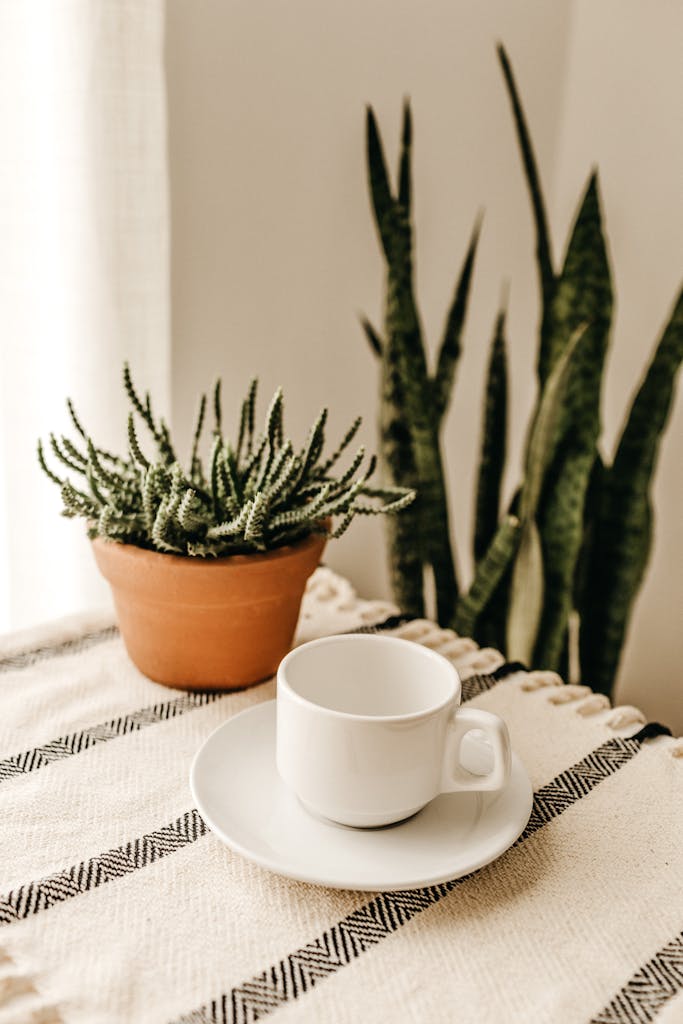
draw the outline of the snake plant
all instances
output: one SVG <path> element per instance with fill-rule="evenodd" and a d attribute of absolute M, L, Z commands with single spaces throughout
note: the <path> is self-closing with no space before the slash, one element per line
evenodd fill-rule
<path fill-rule="evenodd" d="M 475 225 L 446 322 L 436 369 L 430 374 L 415 293 L 410 168 L 412 125 L 409 105 L 405 105 L 397 187 L 393 192 L 377 124 L 371 108 L 367 116 L 367 166 L 372 207 L 386 267 L 385 312 L 382 331 L 363 320 L 364 331 L 381 366 L 381 450 L 390 485 L 417 489 L 419 496 L 407 513 L 389 526 L 389 551 L 395 597 L 408 615 L 423 615 L 429 567 L 434 577 L 438 620 L 535 666 L 567 672 L 570 642 L 580 663 L 581 678 L 602 693 L 612 690 L 632 607 L 645 570 L 652 540 L 652 510 L 649 496 L 660 442 L 672 404 L 677 372 L 683 357 L 683 291 L 678 295 L 628 415 L 611 466 L 600 449 L 602 380 L 612 323 L 613 289 L 597 172 L 591 174 L 580 202 L 561 266 L 556 268 L 538 167 L 516 82 L 505 49 L 499 46 L 498 55 L 510 103 L 529 192 L 536 237 L 536 257 L 541 305 L 537 362 L 538 396 L 527 432 L 522 479 L 508 506 L 500 491 L 506 460 L 507 373 L 504 305 L 497 315 L 487 374 L 483 430 L 475 501 L 474 578 L 468 590 L 460 591 L 455 574 L 440 437 L 455 378 L 479 232 Z"/>
<path fill-rule="evenodd" d="M 355 437 L 362 420 L 356 419 L 331 455 L 323 457 L 327 409 L 320 411 L 301 449 L 284 436 L 282 389 L 277 390 L 270 403 L 262 433 L 255 433 L 257 381 L 253 380 L 241 407 L 236 442 L 224 439 L 220 379 L 213 393 L 213 431 L 208 462 L 200 458 L 200 445 L 207 412 L 207 395 L 201 397 L 189 464 L 186 470 L 178 460 L 167 424 L 154 416 L 149 394 L 139 396 L 127 365 L 124 369 L 124 385 L 131 407 L 127 423 L 128 452 L 117 456 L 97 446 L 84 428 L 70 400 L 67 404 L 76 438 L 49 436 L 53 460 L 70 474 L 61 477 L 48 465 L 42 441 L 38 443 L 38 459 L 45 474 L 60 487 L 64 516 L 85 518 L 91 538 L 97 536 L 162 552 L 186 556 L 211 557 L 264 551 L 299 540 L 312 532 L 341 537 L 355 516 L 395 513 L 410 505 L 415 495 L 409 488 L 373 487 L 370 481 L 376 464 L 374 456 L 366 463 L 365 448 L 359 447 L 345 470 L 336 473 L 336 465 Z M 146 427 L 153 452 L 145 451 L 138 436 L 137 422 Z M 71 479 L 81 478 L 77 487 Z"/>

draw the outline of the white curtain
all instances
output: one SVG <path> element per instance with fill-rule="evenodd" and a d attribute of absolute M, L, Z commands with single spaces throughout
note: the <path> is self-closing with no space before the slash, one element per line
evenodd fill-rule
<path fill-rule="evenodd" d="M 87 428 L 106 446 L 125 446 L 125 414 L 120 383 L 122 360 L 128 359 L 142 387 L 151 389 L 162 412 L 168 413 L 170 382 L 168 201 L 162 0 L 0 0 L 0 632 L 106 601 L 108 592 L 97 578 L 82 523 L 59 518 L 59 492 L 39 471 L 35 454 L 37 437 L 67 430 L 66 395 L 71 395 Z"/>

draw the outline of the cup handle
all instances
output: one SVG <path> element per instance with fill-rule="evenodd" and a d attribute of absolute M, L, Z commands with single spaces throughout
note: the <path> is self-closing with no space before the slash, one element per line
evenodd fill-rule
<path fill-rule="evenodd" d="M 493 714 L 482 710 L 459 707 L 453 712 L 449 722 L 444 755 L 441 792 L 466 791 L 494 791 L 502 789 L 508 782 L 511 770 L 511 748 L 508 730 L 504 720 Z M 474 774 L 464 767 L 460 758 L 460 748 L 464 735 L 474 729 L 483 730 L 493 746 L 494 762 L 492 770 L 486 775 Z"/>

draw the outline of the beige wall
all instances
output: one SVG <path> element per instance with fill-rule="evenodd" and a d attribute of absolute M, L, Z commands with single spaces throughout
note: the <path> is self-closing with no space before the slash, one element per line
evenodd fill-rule
<path fill-rule="evenodd" d="M 611 236 L 616 251 L 629 231 L 627 189 L 637 186 L 633 175 L 618 179 L 616 162 L 629 157 L 629 110 L 615 101 L 634 51 L 646 63 L 638 38 L 619 33 L 609 48 L 595 46 L 583 8 L 571 3 L 376 0 L 328 4 L 307 0 L 245 2 L 169 0 L 167 34 L 172 219 L 174 408 L 175 428 L 188 432 L 197 392 L 222 373 L 227 402 L 236 405 L 252 372 L 261 377 L 265 400 L 278 384 L 284 385 L 291 431 L 300 437 L 322 404 L 331 405 L 332 434 L 341 433 L 356 411 L 365 415 L 364 441 L 375 444 L 377 369 L 357 326 L 357 310 L 379 318 L 383 274 L 368 203 L 364 169 L 363 132 L 365 102 L 375 105 L 392 158 L 397 150 L 401 97 L 411 96 L 416 123 L 415 162 L 419 293 L 425 326 L 434 348 L 475 213 L 484 206 L 486 215 L 463 358 L 446 433 L 454 528 L 462 577 L 469 578 L 473 488 L 486 351 L 502 281 L 511 283 L 510 335 L 512 391 L 510 490 L 518 474 L 521 438 L 534 397 L 533 368 L 537 303 L 531 224 L 508 108 L 494 52 L 497 39 L 505 41 L 515 65 L 534 133 L 555 227 L 562 232 L 592 157 L 608 156 L 596 143 L 605 124 L 624 135 L 607 170 L 609 226 L 616 203 L 623 208 Z M 678 684 L 673 661 L 681 643 L 664 621 L 672 599 L 672 555 L 681 553 L 681 541 L 671 537 L 681 476 L 671 436 L 662 470 L 668 482 L 660 494 L 660 541 L 633 633 L 624 677 L 630 687 L 650 655 L 653 634 L 666 656 L 657 661 L 662 688 Z M 658 254 L 657 239 L 673 229 L 651 222 L 648 263 L 667 277 L 654 296 L 648 285 L 647 338 L 618 324 L 619 346 L 629 352 L 610 372 L 607 415 L 610 437 L 622 414 L 624 388 L 643 361 L 681 269 L 670 252 Z M 361 593 L 386 594 L 387 578 L 381 529 L 377 522 L 357 522 L 346 537 L 328 549 L 328 563 L 350 576 Z M 607 54 L 600 87 L 614 102 L 599 114 L 590 83 L 581 77 L 585 52 Z M 639 271 L 617 266 L 617 283 L 628 289 Z M 666 182 L 671 193 L 681 168 L 682 141 Z M 595 122 L 593 135 L 577 143 L 585 117 Z M 671 221 L 676 208 L 672 198 L 662 205 Z M 679 63 L 667 50 L 672 77 Z M 605 33 L 610 23 L 606 12 L 598 18 Z"/>

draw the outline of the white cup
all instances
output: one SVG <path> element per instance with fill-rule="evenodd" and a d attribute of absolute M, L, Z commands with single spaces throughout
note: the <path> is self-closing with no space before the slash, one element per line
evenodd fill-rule
<path fill-rule="evenodd" d="M 419 644 L 397 638 L 360 634 L 331 637 L 313 641 L 292 650 L 279 665 L 277 688 L 277 767 L 282 778 L 311 813 L 354 827 L 377 827 L 402 820 L 417 812 L 440 793 L 467 790 L 499 790 L 508 782 L 512 754 L 507 727 L 499 717 L 484 711 L 460 707 L 461 685 L 457 671 L 446 658 Z M 487 775 L 475 775 L 464 767 L 460 755 L 461 739 L 471 730 L 484 730 L 493 750 L 493 767 Z"/>

